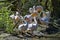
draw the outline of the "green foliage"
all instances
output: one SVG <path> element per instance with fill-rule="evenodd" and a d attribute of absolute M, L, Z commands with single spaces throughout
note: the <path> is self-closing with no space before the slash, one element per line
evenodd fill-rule
<path fill-rule="evenodd" d="M 9 14 L 12 12 L 5 7 L 2 7 L 0 10 L 0 27 L 5 28 L 5 31 L 10 32 L 12 32 L 13 26 L 12 21 L 9 17 Z"/>
<path fill-rule="evenodd" d="M 46 0 L 42 0 L 41 5 L 44 6 L 45 6 L 45 4 Z"/>
<path fill-rule="evenodd" d="M 24 4 L 26 0 L 21 0 L 22 4 L 24 5 Z"/>

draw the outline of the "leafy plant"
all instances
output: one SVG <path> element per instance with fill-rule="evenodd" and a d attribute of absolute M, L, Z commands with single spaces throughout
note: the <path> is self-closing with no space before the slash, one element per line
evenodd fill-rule
<path fill-rule="evenodd" d="M 5 31 L 10 32 L 12 32 L 13 28 L 12 20 L 9 18 L 9 14 L 11 13 L 11 10 L 9 10 L 5 7 L 2 7 L 0 11 L 0 26 L 1 24 L 0 28 L 1 27 L 5 28 Z"/>

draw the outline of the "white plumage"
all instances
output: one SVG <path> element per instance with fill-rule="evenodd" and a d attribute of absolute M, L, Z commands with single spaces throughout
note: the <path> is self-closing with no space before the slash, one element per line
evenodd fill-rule
<path fill-rule="evenodd" d="M 15 18 L 14 14 L 9 16 L 12 18 L 13 20 Z"/>

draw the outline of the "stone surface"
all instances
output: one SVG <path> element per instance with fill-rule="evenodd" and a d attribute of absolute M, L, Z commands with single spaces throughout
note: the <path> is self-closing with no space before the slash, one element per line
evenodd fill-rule
<path fill-rule="evenodd" d="M 53 37 L 50 35 L 49 35 L 46 37 L 42 37 L 38 38 L 34 37 L 33 38 L 29 37 L 25 37 L 21 38 L 22 37 L 12 36 L 11 34 L 3 33 L 1 34 L 0 35 L 0 40 L 60 40 L 60 38 L 58 37 Z M 39 33 L 38 31 L 36 34 Z M 41 34 L 41 33 L 40 32 L 40 34 Z M 59 33 L 59 35 L 60 35 L 60 34 Z M 54 36 L 55 36 L 55 35 L 54 34 Z M 58 36 L 58 35 L 57 34 L 57 36 Z M 49 37 L 50 36 L 52 37 Z"/>
<path fill-rule="evenodd" d="M 0 33 L 0 38 L 3 37 L 11 36 L 9 35 L 11 34 L 3 33 L 1 35 Z"/>

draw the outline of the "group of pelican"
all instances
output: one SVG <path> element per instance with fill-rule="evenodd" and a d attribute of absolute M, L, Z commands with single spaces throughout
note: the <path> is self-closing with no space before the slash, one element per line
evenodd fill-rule
<path fill-rule="evenodd" d="M 18 28 L 17 26 L 18 31 L 25 33 L 29 32 L 27 33 L 33 33 L 34 30 L 35 32 L 36 28 L 37 30 L 38 24 L 47 25 L 48 25 L 50 14 L 50 12 L 49 11 L 45 12 L 43 7 L 39 5 L 40 6 L 34 6 L 31 8 L 29 8 L 29 12 L 30 14 L 29 15 L 25 15 L 24 17 L 20 15 L 21 14 L 17 11 L 16 10 L 16 14 L 13 14 L 9 16 L 13 19 L 13 23 L 16 24 L 18 21 Z"/>

